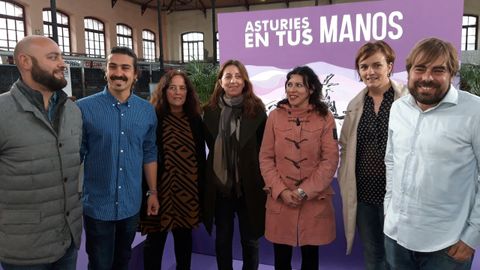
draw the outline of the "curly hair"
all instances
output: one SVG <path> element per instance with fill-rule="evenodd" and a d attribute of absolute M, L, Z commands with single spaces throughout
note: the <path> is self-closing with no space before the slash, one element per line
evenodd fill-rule
<path fill-rule="evenodd" d="M 255 116 L 259 110 L 265 111 L 265 107 L 261 99 L 255 95 L 252 84 L 249 78 L 248 73 L 244 65 L 240 61 L 236 60 L 229 60 L 224 62 L 219 71 L 217 75 L 217 79 L 213 93 L 208 102 L 206 106 L 207 106 L 213 109 L 218 107 L 218 103 L 224 91 L 220 83 L 224 73 L 225 69 L 229 66 L 236 66 L 239 70 L 241 75 L 244 82 L 244 87 L 242 91 L 244 98 L 243 106 L 244 106 L 243 114 L 248 117 L 251 118 Z"/>
<path fill-rule="evenodd" d="M 315 73 L 310 67 L 306 66 L 297 66 L 287 74 L 286 78 L 285 87 L 285 91 L 287 88 L 287 84 L 290 79 L 292 75 L 299 75 L 303 78 L 303 82 L 306 88 L 312 91 L 312 93 L 309 97 L 309 104 L 313 106 L 314 110 L 321 116 L 326 116 L 328 113 L 328 106 L 322 101 L 323 97 L 322 92 L 322 85 L 318 77 Z M 285 98 L 277 103 L 277 106 L 284 104 L 289 104 L 288 99 L 289 98 Z"/>
<path fill-rule="evenodd" d="M 186 94 L 186 98 L 185 102 L 183 106 L 183 110 L 189 118 L 192 118 L 200 115 L 200 105 L 198 96 L 194 87 L 192 83 L 185 72 L 180 70 L 170 70 L 163 76 L 152 94 L 150 101 L 154 106 L 158 116 L 161 118 L 170 112 L 170 107 L 168 103 L 167 96 L 167 91 L 172 81 L 175 76 L 180 76 L 184 79 L 187 91 Z"/>

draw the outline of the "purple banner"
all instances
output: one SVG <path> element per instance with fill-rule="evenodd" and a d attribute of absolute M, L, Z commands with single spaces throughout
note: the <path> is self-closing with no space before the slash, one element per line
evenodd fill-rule
<path fill-rule="evenodd" d="M 357 50 L 368 41 L 384 40 L 396 51 L 393 79 L 406 82 L 405 59 L 412 47 L 421 39 L 434 36 L 449 41 L 460 49 L 461 27 L 463 8 L 463 1 L 453 0 L 386 0 L 375 1 L 262 11 L 229 13 L 218 14 L 218 24 L 221 62 L 230 59 L 238 59 L 246 65 L 256 93 L 260 96 L 270 110 L 279 99 L 284 99 L 284 85 L 286 73 L 295 66 L 307 65 L 314 69 L 324 85 L 324 95 L 326 100 L 337 119 L 341 119 L 349 100 L 365 86 L 356 74 L 354 61 Z M 337 120 L 338 131 L 342 121 Z"/>
<path fill-rule="evenodd" d="M 450 41 L 460 49 L 460 39 L 463 8 L 463 1 L 455 0 L 390 0 L 388 1 L 375 1 L 274 10 L 227 13 L 218 14 L 218 27 L 222 61 L 233 58 L 240 60 L 246 64 L 260 66 L 273 66 L 279 68 L 289 68 L 308 63 L 322 61 L 346 68 L 352 68 L 355 54 L 359 47 L 370 40 L 384 40 L 394 48 L 400 61 L 395 70 L 400 71 L 405 69 L 402 61 L 416 42 L 423 38 L 433 36 Z"/>

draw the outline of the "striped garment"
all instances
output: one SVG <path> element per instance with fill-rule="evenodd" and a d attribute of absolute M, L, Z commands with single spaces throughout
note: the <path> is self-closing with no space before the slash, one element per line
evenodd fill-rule
<path fill-rule="evenodd" d="M 81 152 L 81 156 L 84 162 L 84 214 L 92 218 L 107 221 L 115 221 L 131 217 L 140 211 L 142 196 L 142 173 L 144 164 L 156 161 L 157 157 L 156 136 L 155 136 L 157 121 L 154 107 L 146 101 L 133 94 L 122 104 L 105 88 L 103 92 L 81 99 L 77 103 L 82 112 L 83 124 L 83 138 Z"/>
<path fill-rule="evenodd" d="M 177 228 L 184 228 L 188 229 L 196 227 L 200 221 L 199 216 L 200 210 L 198 188 L 198 164 L 195 151 L 195 143 L 187 116 L 183 114 L 178 115 L 168 114 L 161 123 L 163 132 L 158 139 L 163 150 L 162 162 L 163 162 L 162 174 L 158 176 L 158 193 L 160 208 L 159 215 L 147 217 L 141 222 L 141 229 L 142 233 L 146 233 L 176 229 Z"/>

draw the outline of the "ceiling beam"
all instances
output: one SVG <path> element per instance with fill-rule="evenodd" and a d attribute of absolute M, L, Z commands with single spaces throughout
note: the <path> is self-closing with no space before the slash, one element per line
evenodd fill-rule
<path fill-rule="evenodd" d="M 205 19 L 207 15 L 207 9 L 205 5 L 202 1 L 203 0 L 198 0 L 198 1 L 200 4 L 202 8 L 202 12 L 203 12 Z M 212 7 L 215 3 L 216 2 L 212 2 Z"/>
<path fill-rule="evenodd" d="M 250 4 L 248 0 L 244 0 L 244 4 L 247 11 L 251 10 L 250 9 Z"/>
<path fill-rule="evenodd" d="M 150 0 L 146 2 L 141 5 L 141 15 L 143 15 L 148 7 L 148 4 L 153 0 Z"/>
<path fill-rule="evenodd" d="M 171 9 L 172 7 L 175 2 L 175 0 L 170 0 L 170 1 L 167 7 L 167 12 L 169 12 L 169 13 L 173 11 Z"/>

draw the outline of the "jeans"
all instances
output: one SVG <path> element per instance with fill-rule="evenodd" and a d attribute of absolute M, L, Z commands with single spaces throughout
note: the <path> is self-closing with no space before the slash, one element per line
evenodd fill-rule
<path fill-rule="evenodd" d="M 94 219 L 85 215 L 84 219 L 86 238 L 86 251 L 89 259 L 88 268 L 90 270 L 128 270 L 131 253 L 131 245 L 135 236 L 139 217 L 138 212 L 136 215 L 122 220 L 114 221 L 105 221 Z"/>
<path fill-rule="evenodd" d="M 160 270 L 161 266 L 165 243 L 168 235 L 168 230 L 163 232 L 148 233 L 144 245 L 144 270 Z M 176 270 L 190 270 L 191 265 L 192 245 L 192 230 L 180 228 L 178 229 L 173 229 L 172 232 L 174 240 L 174 249 L 176 261 Z"/>
<path fill-rule="evenodd" d="M 33 265 L 14 265 L 2 262 L 1 265 L 4 270 L 76 270 L 77 254 L 78 250 L 75 246 L 73 239 L 72 239 L 70 247 L 67 249 L 65 254 L 58 260 L 52 263 Z"/>
<path fill-rule="evenodd" d="M 292 270 L 291 263 L 292 253 L 293 247 L 288 245 L 282 244 L 274 244 L 275 270 Z M 307 245 L 305 246 L 301 246 L 301 251 L 302 259 L 301 270 L 318 270 L 319 264 L 319 257 L 318 253 L 319 247 L 317 246 Z"/>
<path fill-rule="evenodd" d="M 218 270 L 233 270 L 232 265 L 232 244 L 234 228 L 234 220 L 235 212 L 237 213 L 239 225 L 242 248 L 243 270 L 257 270 L 259 263 L 259 255 L 258 257 L 259 248 L 258 239 L 251 236 L 246 206 L 245 202 L 243 198 L 225 198 L 221 195 L 217 193 L 215 217 L 216 236 L 215 243 L 216 255 Z"/>
<path fill-rule="evenodd" d="M 391 270 L 465 270 L 471 269 L 473 257 L 470 260 L 461 262 L 454 259 L 447 254 L 449 247 L 435 252 L 417 252 L 409 250 L 401 246 L 394 240 L 385 235 L 386 260 Z"/>
<path fill-rule="evenodd" d="M 357 211 L 356 222 L 360 238 L 362 242 L 365 265 L 365 270 L 383 270 L 388 269 L 385 259 L 384 234 L 383 232 L 384 220 L 384 214 L 383 205 L 375 205 L 363 202 L 358 202 L 357 207 Z"/>

